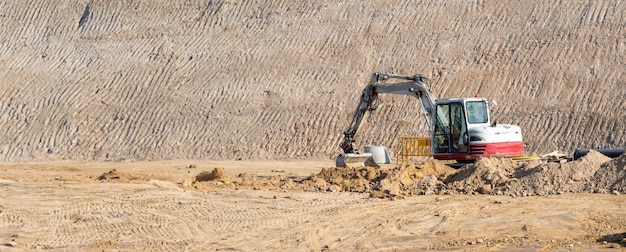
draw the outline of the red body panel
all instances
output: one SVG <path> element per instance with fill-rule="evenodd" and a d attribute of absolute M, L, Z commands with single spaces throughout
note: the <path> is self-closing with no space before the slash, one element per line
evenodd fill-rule
<path fill-rule="evenodd" d="M 470 144 L 470 153 L 443 153 L 433 154 L 433 158 L 440 160 L 475 160 L 481 157 L 516 157 L 524 155 L 524 143 L 520 141 L 520 142 L 491 143 L 483 144 Z"/>

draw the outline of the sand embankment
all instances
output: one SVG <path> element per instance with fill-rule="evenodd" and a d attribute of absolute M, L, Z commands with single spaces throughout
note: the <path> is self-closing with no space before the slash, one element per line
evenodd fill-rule
<path fill-rule="evenodd" d="M 529 153 L 543 153 L 557 149 L 569 152 L 577 147 L 624 147 L 626 140 L 624 112 L 626 51 L 625 7 L 623 1 L 473 1 L 399 2 L 319 1 L 308 3 L 277 1 L 74 1 L 6 1 L 0 4 L 0 129 L 0 161 L 67 160 L 247 159 L 326 158 L 337 155 L 341 134 L 347 126 L 361 90 L 374 70 L 408 75 L 420 73 L 432 79 L 432 88 L 438 97 L 466 97 L 477 93 L 499 102 L 491 114 L 499 121 L 522 126 Z M 383 96 L 380 108 L 367 120 L 358 138 L 359 144 L 384 144 L 392 151 L 398 135 L 425 135 L 426 128 L 416 101 L 406 97 Z"/>

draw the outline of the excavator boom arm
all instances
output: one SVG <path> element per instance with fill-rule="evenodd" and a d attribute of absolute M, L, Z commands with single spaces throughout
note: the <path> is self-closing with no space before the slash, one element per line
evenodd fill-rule
<path fill-rule="evenodd" d="M 419 99 L 421 108 L 425 113 L 428 127 L 431 128 L 431 117 L 435 109 L 435 97 L 430 91 L 428 84 L 427 86 L 428 79 L 420 75 L 409 76 L 380 73 L 373 73 L 370 82 L 363 90 L 360 99 L 349 127 L 344 133 L 344 140 L 339 146 L 347 153 L 352 153 L 356 152 L 353 146 L 354 138 L 363 119 L 367 111 L 375 110 L 377 106 L 377 98 L 378 94 L 395 94 L 412 96 Z M 390 79 L 406 80 L 409 82 L 403 82 L 386 84 L 385 81 Z"/>

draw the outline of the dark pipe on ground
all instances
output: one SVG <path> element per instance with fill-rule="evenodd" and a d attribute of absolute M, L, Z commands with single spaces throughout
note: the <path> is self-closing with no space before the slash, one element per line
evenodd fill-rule
<path fill-rule="evenodd" d="M 619 156 L 625 152 L 626 152 L 626 149 L 592 149 L 608 157 L 613 158 L 619 157 Z M 576 160 L 586 155 L 589 151 L 588 149 L 576 149 L 573 154 L 573 159 Z"/>

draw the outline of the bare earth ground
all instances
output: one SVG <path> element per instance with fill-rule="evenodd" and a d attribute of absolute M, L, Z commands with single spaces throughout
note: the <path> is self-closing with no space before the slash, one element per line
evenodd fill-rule
<path fill-rule="evenodd" d="M 221 162 L 179 160 L 159 162 L 98 162 L 6 163 L 0 165 L 0 251 L 17 251 L 37 249 L 126 250 L 270 250 L 276 251 L 395 250 L 435 249 L 440 250 L 494 250 L 499 251 L 557 249 L 592 250 L 623 249 L 626 229 L 626 194 L 569 193 L 523 197 L 453 192 L 424 195 L 406 195 L 402 197 L 377 197 L 373 194 L 305 187 L 290 189 L 278 184 L 265 187 L 226 186 L 236 182 L 236 177 L 245 172 L 249 178 L 269 181 L 275 176 L 296 180 L 308 178 L 333 164 L 327 160 L 300 162 L 255 162 L 243 161 Z M 199 182 L 195 176 L 220 167 L 227 173 L 220 178 Z M 393 169 L 394 165 L 380 169 Z"/>

